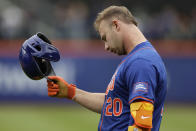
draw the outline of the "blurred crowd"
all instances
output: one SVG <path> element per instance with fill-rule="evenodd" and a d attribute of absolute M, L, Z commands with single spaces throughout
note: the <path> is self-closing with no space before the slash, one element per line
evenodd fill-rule
<path fill-rule="evenodd" d="M 129 8 L 130 10 L 136 18 L 139 24 L 139 27 L 143 32 L 147 38 L 152 39 L 196 39 L 196 7 L 195 2 L 190 1 L 189 4 L 185 5 L 181 4 L 176 0 L 172 3 L 166 3 L 170 0 L 160 1 L 162 0 L 154 1 L 150 0 L 145 2 L 135 1 L 130 1 L 116 0 L 110 1 L 100 0 L 98 1 L 88 0 L 35 0 L 31 1 L 23 0 L 0 0 L 0 39 L 21 39 L 26 38 L 37 32 L 43 32 L 48 36 L 55 39 L 97 39 L 99 38 L 93 27 L 93 23 L 95 19 L 97 13 L 106 7 L 110 5 L 123 5 Z"/>

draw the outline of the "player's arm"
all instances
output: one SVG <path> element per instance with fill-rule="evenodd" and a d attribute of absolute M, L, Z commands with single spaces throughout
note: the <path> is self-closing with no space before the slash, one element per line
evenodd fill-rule
<path fill-rule="evenodd" d="M 154 106 L 153 104 L 155 99 L 155 95 L 154 93 L 157 86 L 157 72 L 154 65 L 149 61 L 144 59 L 137 59 L 126 67 L 125 77 L 125 81 L 129 88 L 129 100 L 131 117 L 134 119 L 134 123 L 129 128 L 128 127 L 129 131 L 139 130 L 138 131 L 147 131 L 151 130 L 152 126 L 152 122 L 153 116 Z"/>
<path fill-rule="evenodd" d="M 154 108 L 153 104 L 149 102 L 145 101 L 136 101 L 130 104 L 130 108 L 131 116 L 133 117 L 134 121 L 134 125 L 128 127 L 128 131 L 136 131 L 134 130 L 141 131 L 151 131 L 152 125 L 153 112 Z"/>
<path fill-rule="evenodd" d="M 65 80 L 60 77 L 56 76 L 49 76 L 48 79 L 51 79 L 47 81 L 48 85 L 48 95 L 52 97 L 65 98 L 71 99 L 72 100 L 89 109 L 92 111 L 99 113 L 101 113 L 101 110 L 104 103 L 105 95 L 104 93 L 92 93 L 79 89 L 74 85 L 72 84 L 68 84 Z M 50 81 L 51 80 L 53 81 Z"/>
<path fill-rule="evenodd" d="M 102 107 L 104 103 L 105 95 L 105 93 L 92 93 L 84 91 L 80 89 L 76 88 L 76 93 L 74 97 L 73 98 L 74 101 L 83 106 L 89 109 L 90 110 L 95 111 L 93 112 L 101 113 Z"/>

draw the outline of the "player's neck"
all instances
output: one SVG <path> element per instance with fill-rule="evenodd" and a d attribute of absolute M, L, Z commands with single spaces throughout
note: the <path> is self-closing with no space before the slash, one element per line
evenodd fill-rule
<path fill-rule="evenodd" d="M 129 53 L 139 44 L 146 41 L 147 40 L 144 36 L 142 32 L 138 29 L 139 28 L 133 25 L 130 25 L 130 28 L 127 28 L 126 31 L 124 39 L 125 51 L 126 49 L 127 54 Z"/>

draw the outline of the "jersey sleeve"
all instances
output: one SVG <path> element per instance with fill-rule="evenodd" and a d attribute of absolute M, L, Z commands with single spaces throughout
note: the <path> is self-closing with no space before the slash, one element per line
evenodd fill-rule
<path fill-rule="evenodd" d="M 154 103 L 155 97 L 155 89 L 157 85 L 157 81 L 156 70 L 154 66 L 148 61 L 144 59 L 138 59 L 133 62 L 134 63 L 128 64 L 127 63 L 127 67 L 125 70 L 125 77 L 126 85 L 128 86 L 129 94 L 129 104 L 136 100 L 144 100 L 149 102 Z"/>

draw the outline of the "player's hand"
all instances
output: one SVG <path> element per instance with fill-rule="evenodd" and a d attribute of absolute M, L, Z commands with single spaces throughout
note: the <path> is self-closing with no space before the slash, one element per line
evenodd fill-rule
<path fill-rule="evenodd" d="M 48 96 L 55 97 L 64 98 L 73 99 L 73 98 L 75 95 L 76 86 L 72 84 L 68 84 L 64 79 L 58 76 L 48 76 L 49 81 L 48 79 L 47 81 L 48 85 L 47 84 L 48 88 Z"/>

